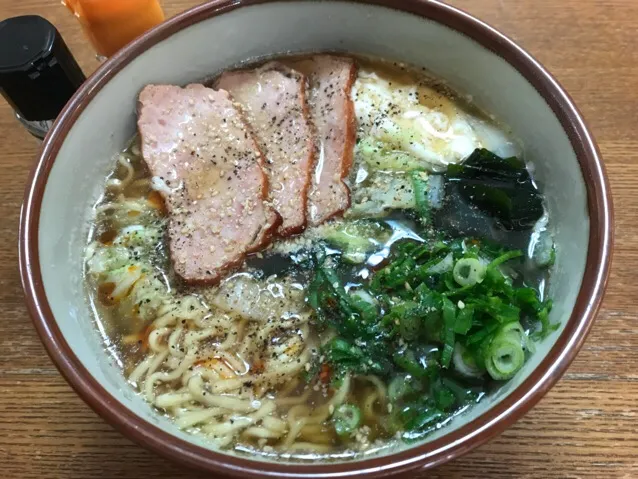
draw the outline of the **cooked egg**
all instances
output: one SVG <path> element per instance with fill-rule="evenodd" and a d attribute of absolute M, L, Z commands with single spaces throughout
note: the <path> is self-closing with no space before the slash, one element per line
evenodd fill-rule
<path fill-rule="evenodd" d="M 488 128 L 486 123 L 462 110 L 446 96 L 422 84 L 408 84 L 372 71 L 361 69 L 353 88 L 353 96 L 356 115 L 359 123 L 359 138 L 366 139 L 367 143 L 382 144 L 384 150 L 395 153 L 400 152 L 407 153 L 419 162 L 423 162 L 422 166 L 433 171 L 442 171 L 448 164 L 459 162 L 471 154 L 475 148 L 487 146 L 498 151 L 502 145 L 509 145 L 509 139 L 503 135 L 495 135 L 496 128 Z"/>

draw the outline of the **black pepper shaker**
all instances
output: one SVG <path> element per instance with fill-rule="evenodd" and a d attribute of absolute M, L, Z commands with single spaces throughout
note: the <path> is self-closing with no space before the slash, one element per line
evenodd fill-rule
<path fill-rule="evenodd" d="M 0 22 L 0 92 L 13 108 L 17 118 L 27 129 L 30 133 L 38 138 L 43 139 L 64 106 L 86 78 L 56 28 L 44 18 L 34 15 L 9 18 Z"/>

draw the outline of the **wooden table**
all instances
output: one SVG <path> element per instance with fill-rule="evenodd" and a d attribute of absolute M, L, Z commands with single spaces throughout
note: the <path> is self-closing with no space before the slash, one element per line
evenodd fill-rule
<path fill-rule="evenodd" d="M 556 478 L 638 478 L 638 217 L 638 196 L 634 176 L 638 171 L 638 0 L 454 0 L 452 4 L 465 8 L 517 40 L 554 73 L 578 103 L 600 145 L 611 181 L 616 209 L 616 250 L 614 266 L 604 305 L 588 341 L 563 379 L 526 417 L 490 443 L 425 477 L 509 478 L 513 477 Z M 19 211 L 26 179 L 38 149 L 38 143 L 15 121 L 7 104 L 0 102 L 0 477 L 7 478 L 193 478 L 204 477 L 172 464 L 130 442 L 105 423 L 77 397 L 50 362 L 30 322 L 24 306 L 17 265 L 17 236 Z M 0 17 L 37 13 L 56 24 L 87 74 L 98 66 L 74 18 L 55 0 L 0 0 Z M 197 3 L 190 0 L 164 0 L 169 16 Z"/>

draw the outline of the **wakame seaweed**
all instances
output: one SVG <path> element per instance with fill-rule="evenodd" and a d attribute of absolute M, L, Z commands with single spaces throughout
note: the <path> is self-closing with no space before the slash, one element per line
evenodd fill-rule
<path fill-rule="evenodd" d="M 507 158 L 502 158 L 485 149 L 476 149 L 462 164 L 449 164 L 446 175 L 447 182 L 448 196 L 456 192 L 468 203 L 494 218 L 503 229 L 520 231 L 532 228 L 544 212 L 542 198 L 531 177 L 524 163 L 515 157 Z"/>

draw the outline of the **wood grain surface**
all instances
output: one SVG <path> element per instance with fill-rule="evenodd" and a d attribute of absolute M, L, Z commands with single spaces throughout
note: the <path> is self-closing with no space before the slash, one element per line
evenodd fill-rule
<path fill-rule="evenodd" d="M 563 379 L 534 409 L 504 434 L 464 457 L 423 476 L 434 478 L 638 478 L 638 248 L 638 181 L 638 0 L 453 0 L 453 4 L 469 11 L 508 34 L 539 59 L 560 81 L 580 107 L 600 145 L 611 181 L 616 211 L 615 259 L 606 299 L 589 339 Z M 133 444 L 105 423 L 75 395 L 49 360 L 31 324 L 24 305 L 17 264 L 18 217 L 26 180 L 38 150 L 38 144 L 14 119 L 8 105 L 0 100 L 0 477 L 7 478 L 198 478 L 207 476 L 181 468 Z M 74 18 L 55 0 L 0 0 L 0 18 L 22 14 L 41 14 L 57 26 L 87 74 L 98 65 Z M 168 16 L 198 3 L 189 0 L 164 0 Z"/>

